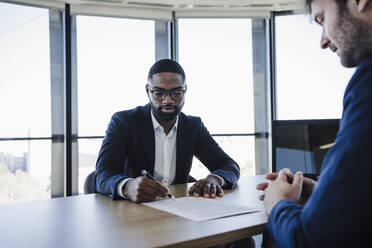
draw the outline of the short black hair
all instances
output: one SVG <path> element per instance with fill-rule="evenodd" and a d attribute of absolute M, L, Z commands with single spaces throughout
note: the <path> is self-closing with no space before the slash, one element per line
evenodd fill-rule
<path fill-rule="evenodd" d="M 148 81 L 151 81 L 154 74 L 164 72 L 170 72 L 179 74 L 182 76 L 182 80 L 183 84 L 186 80 L 186 78 L 185 73 L 183 69 L 176 61 L 169 59 L 164 59 L 157 61 L 150 69 L 148 75 Z"/>
<path fill-rule="evenodd" d="M 305 3 L 305 8 L 308 13 L 311 13 L 312 12 L 311 5 L 313 1 L 314 0 L 306 0 Z M 346 5 L 347 0 L 334 0 L 338 6 L 338 7 L 342 7 L 341 10 L 342 8 L 343 10 Z"/>

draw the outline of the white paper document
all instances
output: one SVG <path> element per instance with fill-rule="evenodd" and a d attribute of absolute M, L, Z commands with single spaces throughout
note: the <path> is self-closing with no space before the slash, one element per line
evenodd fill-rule
<path fill-rule="evenodd" d="M 177 198 L 176 201 L 172 200 L 161 200 L 153 202 L 143 204 L 154 208 L 160 210 L 167 212 L 195 221 L 202 221 L 225 217 L 230 216 L 243 214 L 253 212 L 259 211 L 250 207 L 239 205 L 232 203 L 225 202 L 219 201 L 215 199 L 208 199 L 200 197 L 184 197 L 182 198 Z"/>

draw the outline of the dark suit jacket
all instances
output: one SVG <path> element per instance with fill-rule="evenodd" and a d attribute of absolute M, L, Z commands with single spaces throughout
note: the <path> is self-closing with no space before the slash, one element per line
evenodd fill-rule
<path fill-rule="evenodd" d="M 115 199 L 119 198 L 116 192 L 116 185 L 123 179 L 130 177 L 134 178 L 141 175 L 141 170 L 145 169 L 153 174 L 155 161 L 155 139 L 149 104 L 143 107 L 141 106 L 134 109 L 115 113 L 112 118 L 107 130 L 99 155 L 96 166 L 96 191 L 107 195 Z M 194 155 L 211 171 L 225 179 L 227 187 L 233 188 L 239 179 L 240 174 L 238 165 L 222 150 L 210 135 L 199 117 L 187 116 L 181 112 L 179 116 L 177 132 L 176 167 L 176 175 L 174 183 L 177 184 L 187 183 Z"/>
<path fill-rule="evenodd" d="M 281 247 L 372 247 L 371 231 L 372 215 L 372 92 L 372 56 L 359 65 L 347 87 L 344 98 L 344 110 L 340 124 L 340 128 L 335 141 L 335 145 L 330 149 L 323 163 L 321 175 L 317 184 L 310 198 L 304 207 L 289 200 L 282 200 L 274 207 L 270 215 L 267 227 Z"/>

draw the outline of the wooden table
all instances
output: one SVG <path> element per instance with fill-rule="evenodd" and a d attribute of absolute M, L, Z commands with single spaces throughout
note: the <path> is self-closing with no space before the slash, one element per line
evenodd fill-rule
<path fill-rule="evenodd" d="M 0 247 L 45 247 L 49 248 L 60 247 L 72 248 L 111 247 L 204 247 L 246 238 L 263 232 L 268 216 L 263 212 L 258 212 L 201 222 L 196 222 L 164 212 L 139 204 L 132 203 L 128 201 L 113 201 L 107 197 L 99 194 L 91 194 L 64 198 L 11 204 L 0 206 Z M 256 197 L 261 193 L 255 189 L 257 183 L 264 181 L 264 176 L 242 177 L 234 190 L 226 190 L 223 198 L 214 199 L 218 201 L 229 201 L 257 208 L 263 211 L 263 205 Z M 183 184 L 169 187 L 176 197 L 186 196 L 188 188 L 193 184 Z"/>

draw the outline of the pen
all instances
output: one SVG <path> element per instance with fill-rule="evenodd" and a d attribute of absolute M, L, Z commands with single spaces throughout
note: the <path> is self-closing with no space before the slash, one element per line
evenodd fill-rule
<path fill-rule="evenodd" d="M 143 169 L 141 172 L 143 176 L 153 180 L 156 181 L 157 181 L 150 173 Z M 170 193 L 167 195 L 170 199 L 175 200 L 176 200 L 174 196 Z"/>

